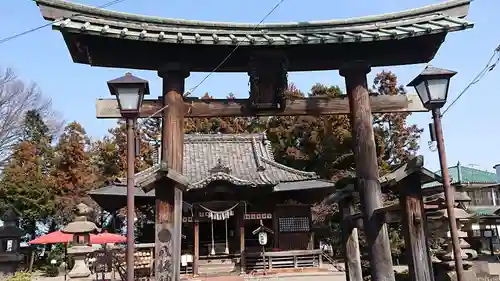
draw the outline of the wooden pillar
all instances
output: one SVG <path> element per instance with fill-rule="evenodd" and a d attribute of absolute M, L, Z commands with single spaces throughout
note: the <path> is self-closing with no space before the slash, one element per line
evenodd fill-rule
<path fill-rule="evenodd" d="M 196 219 L 193 221 L 194 235 L 194 247 L 193 270 L 193 274 L 194 276 L 198 276 L 199 256 L 199 221 L 200 220 Z"/>
<path fill-rule="evenodd" d="M 344 198 L 339 202 L 340 211 L 343 220 L 342 223 L 342 228 L 343 250 L 345 258 L 346 281 L 363 281 L 362 272 L 361 259 L 358 236 L 358 230 L 355 226 L 353 221 L 349 221 L 345 220 L 348 216 L 354 214 L 354 205 L 351 196 Z"/>
<path fill-rule="evenodd" d="M 355 162 L 357 181 L 357 188 L 360 194 L 361 202 L 363 211 L 364 227 L 368 245 L 371 264 L 371 275 L 373 281 L 395 281 L 393 269 L 387 226 L 383 222 L 383 217 L 374 216 L 374 211 L 382 206 L 382 195 L 379 180 L 378 165 L 373 128 L 373 117 L 371 111 L 366 75 L 370 71 L 370 67 L 362 62 L 354 62 L 344 66 L 340 70 L 340 75 L 345 77 L 347 93 L 349 101 L 353 139 L 354 143 L 353 150 Z"/>
<path fill-rule="evenodd" d="M 433 281 L 434 278 L 431 259 L 427 237 L 428 232 L 427 227 L 427 223 L 422 196 L 421 183 L 419 173 L 413 173 L 404 179 L 400 184 L 400 204 L 403 215 L 402 222 L 405 236 L 404 239 L 406 248 L 405 252 L 409 270 L 410 277 L 412 281 Z"/>
<path fill-rule="evenodd" d="M 279 242 L 279 227 L 278 222 L 277 213 L 275 210 L 272 214 L 272 225 L 274 233 L 273 236 L 273 248 L 278 248 L 280 247 Z"/>
<path fill-rule="evenodd" d="M 241 212 L 241 217 L 240 215 L 239 223 L 240 249 L 240 274 L 245 274 L 246 272 L 245 253 L 245 230 L 244 226 L 245 222 L 244 217 L 244 212 Z"/>
<path fill-rule="evenodd" d="M 179 281 L 180 277 L 181 230 L 182 228 L 182 190 L 174 186 L 159 186 L 156 190 L 155 255 L 155 278 L 159 281 Z M 179 66 L 169 65 L 169 67 L 158 72 L 159 76 L 163 78 L 163 101 L 164 105 L 168 105 L 163 111 L 162 146 L 161 156 L 163 164 L 177 172 L 182 173 L 184 136 L 184 104 L 183 100 L 184 84 L 185 78 L 189 76 L 189 72 L 181 70 Z"/>

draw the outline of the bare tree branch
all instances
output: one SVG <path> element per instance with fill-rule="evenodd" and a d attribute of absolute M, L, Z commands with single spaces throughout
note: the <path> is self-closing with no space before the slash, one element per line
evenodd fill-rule
<path fill-rule="evenodd" d="M 17 77 L 12 69 L 8 68 L 4 70 L 0 69 L 0 169 L 3 168 L 10 157 L 13 147 L 20 138 L 22 131 L 24 119 L 26 112 L 30 110 L 37 110 L 42 116 L 53 133 L 57 133 L 62 127 L 63 123 L 51 107 L 51 100 L 43 96 L 42 93 L 35 83 L 27 84 Z"/>

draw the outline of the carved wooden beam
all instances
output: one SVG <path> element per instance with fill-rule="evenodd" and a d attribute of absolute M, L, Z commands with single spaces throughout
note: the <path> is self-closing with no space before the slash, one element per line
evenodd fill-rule
<path fill-rule="evenodd" d="M 205 99 L 190 98 L 185 100 L 185 117 L 224 117 L 247 116 L 289 116 L 312 115 L 333 115 L 346 114 L 350 113 L 348 99 L 343 97 L 333 98 L 322 98 L 316 97 L 291 100 L 286 100 L 286 106 L 280 109 L 268 110 L 254 110 L 251 105 L 248 99 Z M 398 95 L 396 96 L 371 96 L 370 99 L 372 113 L 378 113 L 415 112 L 426 112 L 418 96 L 414 95 Z M 98 99 L 96 103 L 96 117 L 103 119 L 112 118 L 116 119 L 121 118 L 116 99 Z M 139 118 L 145 118 L 151 116 L 155 118 L 161 118 L 161 112 L 157 113 L 162 107 L 162 101 L 158 100 L 144 100 Z"/>

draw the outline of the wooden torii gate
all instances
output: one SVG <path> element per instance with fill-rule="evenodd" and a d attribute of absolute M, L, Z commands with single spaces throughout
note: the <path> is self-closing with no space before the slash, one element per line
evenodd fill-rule
<path fill-rule="evenodd" d="M 366 75 L 370 69 L 366 64 L 356 62 L 341 69 L 340 74 L 346 78 L 347 98 L 308 98 L 286 101 L 286 107 L 279 109 L 256 109 L 249 100 L 201 100 L 183 97 L 184 89 L 184 80 L 189 74 L 184 70 L 176 68 L 160 71 L 159 75 L 163 78 L 163 100 L 150 100 L 145 103 L 142 117 L 148 117 L 163 106 L 169 105 L 162 110 L 163 125 L 162 140 L 162 159 L 166 159 L 166 165 L 173 170 L 182 172 L 184 118 L 232 116 L 315 115 L 338 114 L 350 114 L 353 134 L 355 142 L 354 150 L 356 170 L 358 177 L 357 190 L 363 193 L 366 214 L 362 217 L 373 217 L 378 208 L 382 207 L 380 186 L 378 172 L 378 167 L 372 122 L 372 109 L 377 112 L 409 112 L 426 111 L 415 96 L 369 96 Z M 382 227 L 375 219 L 365 220 L 372 257 L 372 275 L 379 276 L 373 280 L 394 280 L 387 228 L 384 223 Z M 156 231 L 158 236 L 166 229 L 173 234 L 177 232 L 175 222 L 181 211 L 178 203 L 182 201 L 182 190 L 179 188 L 157 189 L 156 218 Z M 112 100 L 98 100 L 96 106 L 98 118 L 119 118 L 116 101 Z M 271 92 L 269 96 L 278 94 Z M 157 114 L 153 118 L 161 118 Z"/>
<path fill-rule="evenodd" d="M 439 49 L 448 33 L 472 28 L 473 24 L 465 19 L 471 0 L 453 0 L 420 8 L 388 14 L 358 18 L 312 22 L 257 24 L 225 23 L 169 19 L 116 12 L 60 0 L 35 0 L 44 18 L 52 22 L 52 28 L 60 31 L 74 62 L 95 66 L 150 70 L 156 71 L 163 80 L 162 97 L 158 100 L 145 101 L 140 118 L 149 116 L 158 111 L 162 112 L 152 117 L 163 118 L 162 141 L 162 161 L 170 171 L 182 174 L 183 148 L 183 127 L 184 117 L 351 114 L 358 193 L 365 207 L 363 216 L 372 264 L 372 281 L 394 280 L 387 229 L 371 219 L 381 206 L 381 192 L 371 113 L 425 111 L 415 97 L 399 96 L 386 96 L 370 97 L 366 78 L 371 66 L 377 67 L 423 63 L 429 62 Z M 180 237 L 182 189 L 159 179 L 156 189 L 156 205 L 155 278 L 160 281 L 177 281 L 179 274 Z M 204 101 L 183 98 L 185 79 L 191 72 L 232 72 L 249 73 L 250 99 Z M 288 84 L 287 73 L 295 71 L 316 71 L 337 69 L 346 80 L 347 98 L 322 99 L 316 98 L 285 100 L 282 92 Z M 115 101 L 99 100 L 97 104 L 97 118 L 120 118 Z"/>

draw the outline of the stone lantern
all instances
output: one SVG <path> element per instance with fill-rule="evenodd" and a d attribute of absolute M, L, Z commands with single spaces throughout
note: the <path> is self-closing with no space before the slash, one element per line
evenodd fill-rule
<path fill-rule="evenodd" d="M 454 255 L 449 228 L 448 219 L 444 195 L 443 192 L 426 197 L 426 204 L 433 205 L 435 208 L 430 208 L 426 211 L 428 218 L 430 232 L 436 237 L 442 237 L 444 240 L 443 246 L 445 251 L 438 251 L 433 259 L 433 263 L 435 268 L 436 280 L 455 280 L 455 268 Z M 459 243 L 461 249 L 460 254 L 463 260 L 463 267 L 468 280 L 477 280 L 475 273 L 471 270 L 473 263 L 467 259 L 477 257 L 476 251 L 469 249 L 470 245 L 463 239 L 468 236 L 467 232 L 462 231 L 463 223 L 468 220 L 471 216 L 463 207 L 465 202 L 469 202 L 471 200 L 466 193 L 458 191 L 455 194 L 455 205 L 454 212 L 457 223 Z"/>
<path fill-rule="evenodd" d="M 83 203 L 77 205 L 77 216 L 74 221 L 65 226 L 62 232 L 64 233 L 73 234 L 73 241 L 72 245 L 68 250 L 68 254 L 74 258 L 74 265 L 68 275 L 71 279 L 86 280 L 91 280 L 91 272 L 85 262 L 86 256 L 94 250 L 90 245 L 90 233 L 95 232 L 98 230 L 97 226 L 92 222 L 87 220 L 87 216 L 92 212 L 92 209 Z"/>
<path fill-rule="evenodd" d="M 3 224 L 0 228 L 0 279 L 5 276 L 11 275 L 15 273 L 20 263 L 24 257 L 20 252 L 20 243 L 21 237 L 25 234 L 23 230 L 18 227 L 18 214 L 14 209 L 10 208 L 4 212 L 2 216 Z"/>

